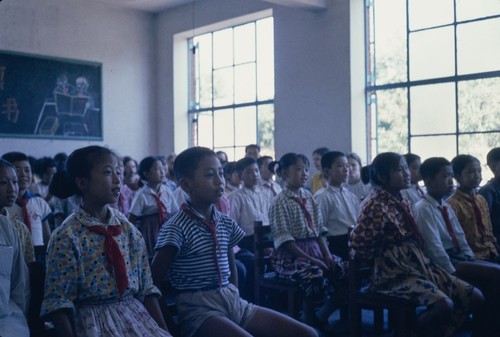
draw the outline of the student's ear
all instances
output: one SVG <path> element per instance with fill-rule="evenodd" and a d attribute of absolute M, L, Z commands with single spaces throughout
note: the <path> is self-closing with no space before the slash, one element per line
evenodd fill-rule
<path fill-rule="evenodd" d="M 180 179 L 179 184 L 179 185 L 182 189 L 182 190 L 188 194 L 190 193 L 190 185 L 189 180 L 183 177 L 183 178 Z"/>
<path fill-rule="evenodd" d="M 428 189 L 426 190 L 431 190 L 433 187 L 433 179 L 431 178 L 426 178 L 428 179 L 423 179 L 425 187 Z"/>
<path fill-rule="evenodd" d="M 329 168 L 322 168 L 322 173 L 324 177 L 327 177 L 329 173 Z"/>
<path fill-rule="evenodd" d="M 75 182 L 79 190 L 84 191 L 88 188 L 89 184 L 89 180 L 88 178 L 78 177 L 76 179 L 75 177 Z"/>

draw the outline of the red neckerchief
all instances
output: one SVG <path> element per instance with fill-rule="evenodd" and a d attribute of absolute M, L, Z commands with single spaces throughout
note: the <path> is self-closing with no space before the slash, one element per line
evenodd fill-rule
<path fill-rule="evenodd" d="M 26 193 L 21 197 L 16 200 L 16 204 L 20 206 L 22 209 L 23 222 L 27 227 L 30 232 L 31 232 L 31 221 L 27 208 L 27 203 L 28 205 L 30 199 L 27 193 Z"/>
<path fill-rule="evenodd" d="M 104 249 L 106 254 L 108 258 L 108 267 L 113 270 L 118 290 L 121 296 L 124 293 L 128 286 L 128 279 L 126 267 L 123 257 L 118 244 L 113 237 L 114 236 L 120 235 L 122 231 L 120 226 L 108 226 L 107 231 L 104 226 L 90 226 L 86 228 L 92 232 L 100 234 L 105 236 Z"/>
<path fill-rule="evenodd" d="M 309 227 L 313 232 L 316 237 L 318 236 L 317 233 L 316 229 L 314 227 L 311 214 L 310 213 L 306 206 L 306 200 L 305 198 L 301 198 L 294 196 L 292 196 L 292 199 L 299 204 L 299 205 L 303 211 L 306 218 L 307 223 Z"/>
<path fill-rule="evenodd" d="M 267 182 L 263 184 L 263 186 L 271 190 L 271 191 L 274 197 L 275 196 L 277 195 L 277 193 L 274 188 L 272 182 L 271 183 Z"/>
<path fill-rule="evenodd" d="M 216 266 L 218 277 L 218 281 L 219 287 L 222 286 L 222 275 L 219 263 L 218 258 L 217 252 L 219 248 L 216 232 L 217 226 L 217 222 L 212 222 L 206 219 L 201 217 L 192 211 L 186 203 L 183 203 L 180 207 L 183 212 L 192 219 L 203 224 L 210 233 L 212 237 L 213 249 L 214 255 L 214 261 Z"/>
<path fill-rule="evenodd" d="M 438 208 L 441 212 L 448 232 L 450 236 L 457 253 L 461 253 L 461 249 L 458 240 L 452 227 L 447 208 L 444 206 L 438 206 Z"/>

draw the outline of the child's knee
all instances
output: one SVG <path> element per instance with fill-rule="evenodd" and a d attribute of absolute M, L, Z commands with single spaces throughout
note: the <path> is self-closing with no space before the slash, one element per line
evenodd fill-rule
<path fill-rule="evenodd" d="M 472 312 L 476 312 L 484 305 L 485 299 L 483 294 L 478 288 L 474 288 L 471 294 L 470 304 L 470 308 Z"/>

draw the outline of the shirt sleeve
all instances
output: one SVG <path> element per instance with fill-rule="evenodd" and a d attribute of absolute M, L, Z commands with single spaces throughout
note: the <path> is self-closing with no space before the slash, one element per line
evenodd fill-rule
<path fill-rule="evenodd" d="M 132 201 L 131 206 L 129 210 L 129 214 L 132 214 L 138 217 L 142 216 L 145 200 L 144 201 L 144 196 L 142 192 L 142 189 L 135 194 L 135 195 Z"/>
<path fill-rule="evenodd" d="M 294 237 L 291 234 L 288 229 L 288 225 L 292 223 L 289 215 L 286 209 L 286 205 L 283 204 L 283 199 L 280 199 L 271 206 L 269 213 L 269 219 L 271 228 L 271 232 L 273 237 L 275 248 L 279 248 L 283 243 L 291 241 L 295 241 Z"/>
<path fill-rule="evenodd" d="M 27 315 L 29 300 L 29 294 L 30 290 L 29 285 L 29 275 L 27 266 L 23 258 L 22 249 L 21 243 L 17 234 L 12 230 L 14 252 L 13 261 L 11 284 L 11 292 L 10 297 L 19 307 Z"/>

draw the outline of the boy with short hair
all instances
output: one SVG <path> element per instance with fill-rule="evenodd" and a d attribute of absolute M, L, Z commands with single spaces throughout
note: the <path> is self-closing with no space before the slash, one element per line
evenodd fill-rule
<path fill-rule="evenodd" d="M 29 190 L 32 182 L 32 175 L 31 166 L 27 155 L 20 152 L 10 152 L 3 155 L 2 159 L 6 160 L 15 166 L 18 178 L 19 190 L 18 198 L 13 206 L 7 209 L 12 218 L 19 220 L 27 226 L 31 233 L 34 247 L 47 245 L 51 234 L 48 219 L 51 214 L 51 208 L 43 198 L 31 194 Z M 36 256 L 36 260 L 44 260 L 44 252 L 42 256 Z"/>
<path fill-rule="evenodd" d="M 260 146 L 256 144 L 250 144 L 245 147 L 245 157 L 252 157 L 250 158 L 258 159 L 260 156 Z"/>
<path fill-rule="evenodd" d="M 482 196 L 477 194 L 476 191 L 482 179 L 481 172 L 481 166 L 478 159 L 470 155 L 458 155 L 452 161 L 452 167 L 455 180 L 460 184 L 452 195 L 446 202 L 452 207 L 465 233 L 467 241 L 472 250 L 477 258 L 481 260 L 486 260 L 494 262 L 499 261 L 499 257 L 496 240 L 493 234 L 487 202 Z"/>
<path fill-rule="evenodd" d="M 479 194 L 483 196 L 486 200 L 488 205 L 490 216 L 494 234 L 498 242 L 500 242 L 500 147 L 496 147 L 489 151 L 487 155 L 487 164 L 494 176 L 490 181 L 479 190 Z"/>
<path fill-rule="evenodd" d="M 321 147 L 314 150 L 312 154 L 313 163 L 315 167 L 318 171 L 310 177 L 310 190 L 312 194 L 316 193 L 319 189 L 326 186 L 326 179 L 323 175 L 321 164 L 321 157 L 330 150 L 326 147 Z"/>
<path fill-rule="evenodd" d="M 356 195 L 349 191 L 344 185 L 348 182 L 349 172 L 349 164 L 345 154 L 337 151 L 331 151 L 324 154 L 321 158 L 321 164 L 323 176 L 327 179 L 327 186 L 320 189 L 313 195 L 321 211 L 325 226 L 328 230 L 327 238 L 329 243 L 329 249 L 331 253 L 340 257 L 345 260 L 348 260 L 348 229 L 356 224 L 356 220 L 359 212 L 359 201 Z"/>
<path fill-rule="evenodd" d="M 480 289 L 485 296 L 486 302 L 480 317 L 483 321 L 482 325 L 488 326 L 489 336 L 496 336 L 500 326 L 498 319 L 500 312 L 500 270 L 500 265 L 475 259 L 475 255 L 467 243 L 464 232 L 453 210 L 443 199 L 451 194 L 453 190 L 453 170 L 450 162 L 444 158 L 434 157 L 424 161 L 419 169 L 428 193 L 414 205 L 415 219 L 424 239 L 424 252 L 436 264 L 450 273 L 470 283 Z"/>
<path fill-rule="evenodd" d="M 214 205 L 224 193 L 224 182 L 222 168 L 214 152 L 208 148 L 194 147 L 184 151 L 178 155 L 174 164 L 175 177 L 184 191 L 189 195 L 189 199 L 168 221 L 161 229 L 156 246 L 156 252 L 152 264 L 152 271 L 154 282 L 157 286 L 167 274 L 176 293 L 176 301 L 183 337 L 202 336 L 206 337 L 215 336 L 274 336 L 312 337 L 318 335 L 313 329 L 284 315 L 263 307 L 255 306 L 240 298 L 237 288 L 237 276 L 232 249 L 244 235 L 244 231 L 228 216 L 218 211 Z"/>
<path fill-rule="evenodd" d="M 277 182 L 273 180 L 274 170 L 272 166 L 276 164 L 275 160 L 273 163 L 273 158 L 269 156 L 262 156 L 257 159 L 257 164 L 259 168 L 260 174 L 261 179 L 260 180 L 261 185 L 265 188 L 269 189 L 273 195 L 275 198 L 282 190 L 281 186 Z M 270 167 L 271 164 L 271 168 Z"/>

